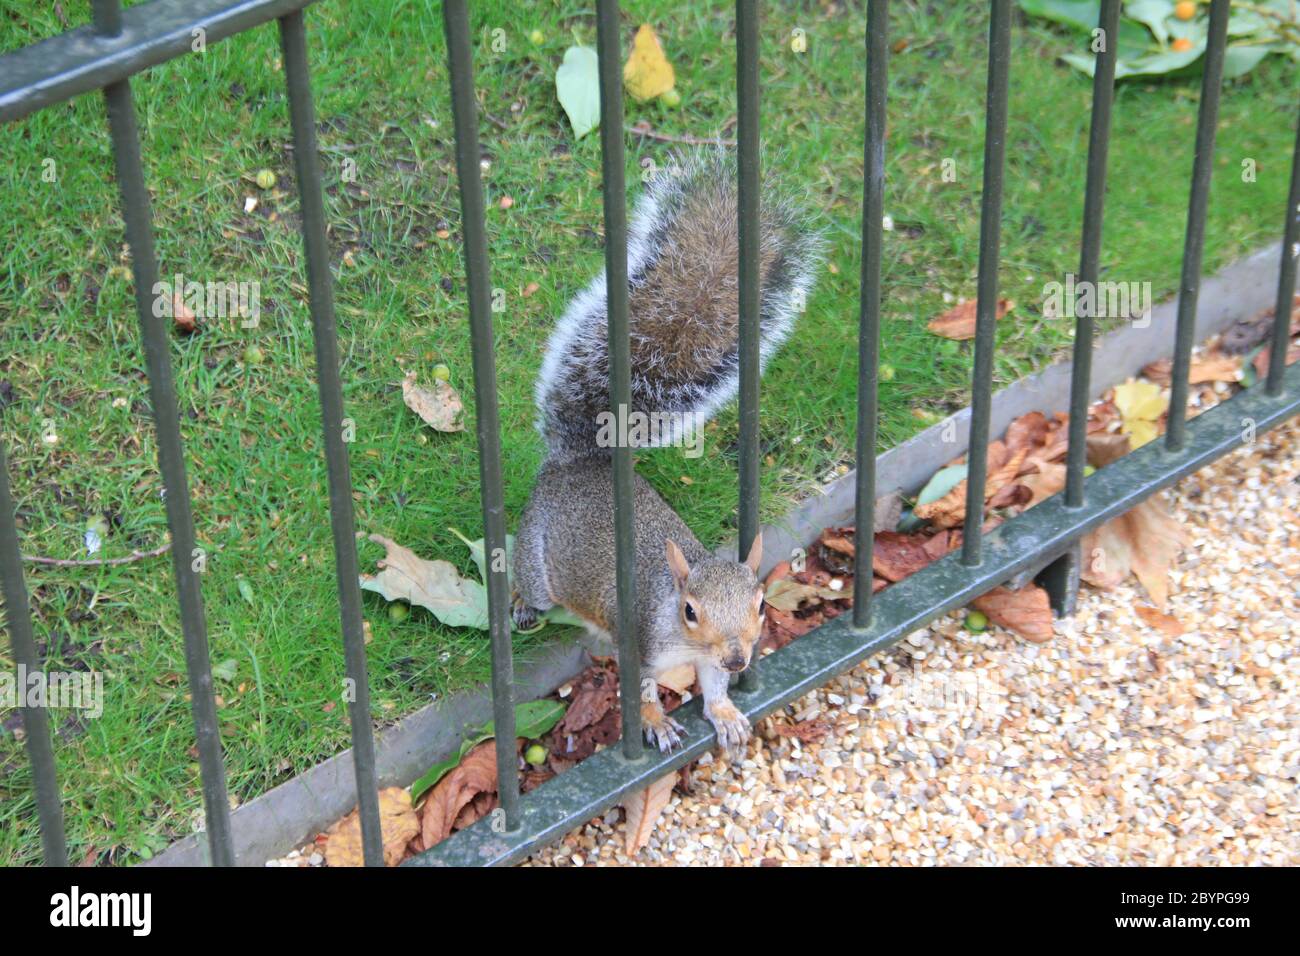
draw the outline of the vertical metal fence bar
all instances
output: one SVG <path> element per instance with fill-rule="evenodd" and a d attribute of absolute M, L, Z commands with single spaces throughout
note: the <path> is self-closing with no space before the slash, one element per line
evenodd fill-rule
<path fill-rule="evenodd" d="M 94 31 L 97 35 L 105 37 L 115 37 L 121 33 L 121 9 L 120 0 L 94 0 L 93 7 L 93 23 Z"/>
<path fill-rule="evenodd" d="M 135 298 L 145 351 L 151 403 L 157 432 L 159 462 L 171 542 L 171 557 L 181 612 L 187 671 L 203 786 L 207 830 L 213 865 L 234 865 L 226 784 L 215 703 L 199 574 L 194 565 L 195 542 L 175 388 L 170 364 L 168 331 L 162 317 L 154 313 L 154 287 L 157 277 L 150 202 L 144 179 L 137 123 L 129 82 L 125 79 L 104 88 L 127 240 L 131 253 Z M 96 5 L 96 24 L 114 22 L 100 3 Z"/>
<path fill-rule="evenodd" d="M 0 578 L 5 604 L 5 612 L 15 664 L 31 674 L 42 669 L 33 638 L 29 601 L 23 575 L 14 504 L 9 483 L 5 450 L 0 441 Z M 31 762 L 45 864 L 49 866 L 67 866 L 66 839 L 48 717 L 44 706 L 29 707 L 24 703 L 21 710 L 28 754 Z M 21 695 L 24 683 L 19 681 L 18 688 Z"/>
<path fill-rule="evenodd" d="M 627 235 L 624 154 L 622 64 L 618 1 L 599 0 L 597 12 L 601 120 L 600 125 L 602 161 L 610 389 L 610 408 L 616 420 L 624 420 L 619 408 L 630 409 L 631 358 L 628 322 Z M 634 465 L 631 448 L 620 442 L 612 450 L 614 473 L 614 517 L 616 538 L 617 618 L 623 753 L 630 761 L 640 758 L 643 748 L 640 706 L 640 658 L 636 612 L 636 581 Z"/>
<path fill-rule="evenodd" d="M 1291 175 L 1281 256 L 1279 282 L 1269 356 L 1269 368 L 1265 386 L 1267 395 L 1276 396 L 1281 394 L 1289 340 L 1289 329 L 1296 282 L 1297 260 L 1300 249 L 1300 126 L 1298 126 Z"/>
<path fill-rule="evenodd" d="M 1098 23 L 1106 46 L 1096 56 L 1079 271 L 1080 297 L 1083 289 L 1093 288 L 1098 278 L 1103 225 L 1104 204 L 1118 34 L 1119 0 L 1103 0 Z M 1079 308 L 1076 302 L 1066 477 L 1066 505 L 1077 507 L 1083 504 L 1086 457 L 1087 415 L 1089 402 L 1094 331 L 1094 310 Z"/>
<path fill-rule="evenodd" d="M 383 866 L 383 853 L 371 718 L 348 451 L 344 439 L 343 402 L 329 256 L 303 16 L 300 10 L 280 18 L 279 27 L 289 104 L 307 270 L 317 377 L 327 469 L 337 588 L 347 676 L 351 684 L 348 705 L 364 859 L 367 866 Z"/>
<path fill-rule="evenodd" d="M 871 618 L 876 484 L 876 452 L 878 417 L 878 372 L 880 349 L 880 288 L 886 122 L 888 35 L 888 0 L 869 0 L 867 13 L 864 170 L 858 359 L 858 386 L 855 511 L 854 626 L 867 627 Z"/>
<path fill-rule="evenodd" d="M 966 511 L 962 547 L 962 562 L 968 565 L 980 564 L 982 548 L 982 519 L 986 482 L 987 450 L 991 412 L 992 374 L 997 301 L 1000 233 L 1008 102 L 1011 0 L 993 0 L 989 32 L 989 50 L 986 99 L 986 121 L 977 295 L 975 352 L 972 382 L 972 412 L 969 441 Z"/>
<path fill-rule="evenodd" d="M 1177 311 L 1175 347 L 1171 376 L 1171 395 L 1167 418 L 1166 448 L 1171 451 L 1180 451 L 1185 443 L 1186 421 L 1191 356 L 1194 340 L 1207 207 L 1212 175 L 1218 110 L 1231 0 L 1212 0 L 1197 128 L 1194 164 L 1187 222 Z"/>
<path fill-rule="evenodd" d="M 735 0 L 737 49 L 738 173 L 737 195 L 738 217 L 738 259 L 739 459 L 738 560 L 744 559 L 759 531 L 759 311 L 760 307 L 759 268 L 760 201 L 759 150 L 759 12 L 757 0 Z M 756 660 L 740 677 L 740 687 L 753 690 L 757 683 Z"/>
<path fill-rule="evenodd" d="M 508 831 L 519 827 L 519 785 L 515 738 L 513 668 L 507 582 L 505 571 L 496 571 L 495 555 L 504 555 L 506 542 L 499 437 L 499 422 L 483 194 L 481 184 L 477 109 L 472 72 L 472 53 L 466 0 L 444 0 L 443 9 L 452 93 L 456 159 L 461 209 L 472 345 L 481 492 L 488 571 L 489 627 L 492 657 L 492 681 L 495 737 L 508 745 L 497 747 L 499 798 Z"/>

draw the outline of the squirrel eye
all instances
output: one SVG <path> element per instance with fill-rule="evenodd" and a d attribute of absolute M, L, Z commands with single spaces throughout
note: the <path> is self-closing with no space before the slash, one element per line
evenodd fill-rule
<path fill-rule="evenodd" d="M 689 601 L 684 603 L 684 614 L 687 622 L 693 624 L 697 623 L 697 616 L 693 606 Z"/>

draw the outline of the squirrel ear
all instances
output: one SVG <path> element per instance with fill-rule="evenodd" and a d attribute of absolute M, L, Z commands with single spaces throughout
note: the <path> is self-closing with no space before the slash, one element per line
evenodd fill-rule
<path fill-rule="evenodd" d="M 666 539 L 666 558 L 676 586 L 679 590 L 684 586 L 690 573 L 690 567 L 682 551 L 674 541 Z"/>
<path fill-rule="evenodd" d="M 760 532 L 754 539 L 749 554 L 743 563 L 749 567 L 756 576 L 758 574 L 762 558 L 762 533 Z"/>

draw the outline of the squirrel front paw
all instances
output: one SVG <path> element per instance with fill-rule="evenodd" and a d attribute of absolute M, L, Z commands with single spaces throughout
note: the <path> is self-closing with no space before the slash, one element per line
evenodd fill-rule
<path fill-rule="evenodd" d="M 657 701 L 653 705 L 647 704 L 642 705 L 642 720 L 645 737 L 649 744 L 656 747 L 662 752 L 666 753 L 681 745 L 684 729 L 679 723 L 666 715 Z"/>
<path fill-rule="evenodd" d="M 719 741 L 723 748 L 736 753 L 742 752 L 751 735 L 751 726 L 747 718 L 727 699 L 709 704 L 705 709 L 705 714 L 716 730 Z"/>

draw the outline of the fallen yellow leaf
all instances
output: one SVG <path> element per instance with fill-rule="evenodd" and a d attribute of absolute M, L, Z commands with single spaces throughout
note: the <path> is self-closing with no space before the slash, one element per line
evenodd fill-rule
<path fill-rule="evenodd" d="M 1144 381 L 1135 380 L 1114 387 L 1114 402 L 1122 416 L 1122 433 L 1129 435 L 1131 447 L 1135 450 L 1153 439 L 1159 434 L 1158 420 L 1168 407 L 1168 400 L 1156 384 Z"/>
<path fill-rule="evenodd" d="M 409 793 L 404 788 L 394 787 L 379 791 L 379 810 L 385 866 L 395 866 L 402 859 L 407 844 L 420 830 L 419 823 L 411 804 Z M 330 828 L 325 850 L 326 861 L 330 867 L 361 867 L 364 863 L 359 812 L 355 807 L 347 816 Z"/>
<path fill-rule="evenodd" d="M 624 69 L 624 82 L 628 92 L 639 101 L 648 101 L 672 89 L 675 83 L 675 77 L 673 67 L 666 57 L 654 29 L 649 24 L 642 24 L 635 35 L 632 50 Z"/>

